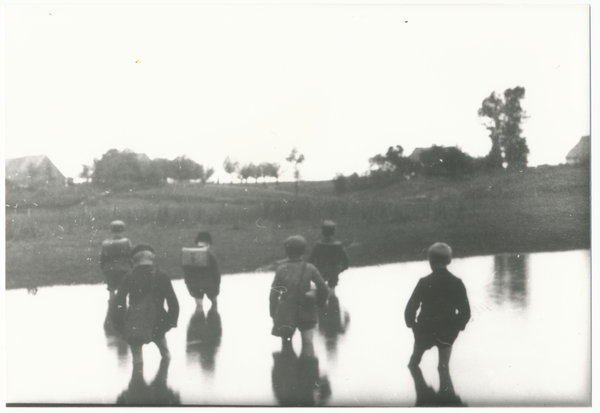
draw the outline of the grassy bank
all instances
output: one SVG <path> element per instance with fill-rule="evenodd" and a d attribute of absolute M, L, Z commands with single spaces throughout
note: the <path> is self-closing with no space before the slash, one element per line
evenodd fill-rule
<path fill-rule="evenodd" d="M 559 166 L 543 168 L 531 168 L 521 173 L 496 173 L 456 180 L 421 177 L 389 187 L 335 196 L 331 182 L 303 183 L 299 198 L 295 198 L 293 184 L 205 185 L 171 185 L 153 189 L 116 193 L 101 192 L 85 185 L 57 192 L 21 191 L 6 193 L 6 288 L 15 288 L 54 285 L 101 283 L 103 279 L 98 264 L 101 241 L 109 236 L 108 225 L 112 219 L 123 219 L 127 224 L 126 235 L 134 242 L 150 242 L 158 251 L 158 263 L 174 278 L 182 278 L 179 262 L 179 249 L 190 244 L 198 230 L 205 229 L 211 232 L 215 241 L 214 250 L 219 258 L 223 273 L 235 273 L 269 267 L 284 255 L 280 243 L 289 235 L 302 233 L 311 243 L 319 239 L 320 223 L 324 218 L 338 221 L 338 237 L 347 247 L 354 266 L 426 259 L 425 250 L 431 243 L 442 240 L 449 243 L 458 257 L 507 252 L 555 251 L 590 247 L 590 206 L 589 169 Z"/>

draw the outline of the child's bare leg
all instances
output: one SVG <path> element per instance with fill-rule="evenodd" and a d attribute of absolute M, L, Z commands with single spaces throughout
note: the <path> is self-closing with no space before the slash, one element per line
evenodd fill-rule
<path fill-rule="evenodd" d="M 196 310 L 197 311 L 203 310 L 203 298 L 195 298 L 196 304 L 197 305 Z"/>
<path fill-rule="evenodd" d="M 136 365 L 143 363 L 143 357 L 142 346 L 140 345 L 132 345 L 130 346 L 133 362 L 133 364 Z"/>
<path fill-rule="evenodd" d="M 423 355 L 426 350 L 425 349 L 420 347 L 415 343 L 412 356 L 411 357 L 408 366 L 410 368 L 418 367 L 421 361 Z"/>
<path fill-rule="evenodd" d="M 314 357 L 314 347 L 313 343 L 314 329 L 308 329 L 310 330 L 301 331 L 302 342 L 302 346 L 301 355 L 310 357 Z"/>
<path fill-rule="evenodd" d="M 170 359 L 171 357 L 169 349 L 167 344 L 166 337 L 161 337 L 163 338 L 154 341 L 158 348 L 163 359 Z"/>
<path fill-rule="evenodd" d="M 208 296 L 208 297 L 211 302 L 211 309 L 217 309 L 217 296 Z"/>
<path fill-rule="evenodd" d="M 439 372 L 445 371 L 449 372 L 449 362 L 452 350 L 452 346 L 447 346 L 449 347 L 439 347 L 438 350 L 439 354 L 438 367 L 438 371 L 441 371 Z"/>

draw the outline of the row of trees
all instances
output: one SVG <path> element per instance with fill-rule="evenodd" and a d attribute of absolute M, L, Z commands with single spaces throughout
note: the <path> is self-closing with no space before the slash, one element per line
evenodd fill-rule
<path fill-rule="evenodd" d="M 370 171 L 361 176 L 355 173 L 348 176 L 338 174 L 333 180 L 336 192 L 341 193 L 354 190 L 385 186 L 403 179 L 409 179 L 417 175 L 444 176 L 455 178 L 488 169 L 523 169 L 527 164 L 528 146 L 522 134 L 521 123 L 527 117 L 519 102 L 525 97 L 525 90 L 522 86 L 506 90 L 502 96 L 492 92 L 490 96 L 484 99 L 478 112 L 479 116 L 486 119 L 484 126 L 489 130 L 492 146 L 489 154 L 481 158 L 474 158 L 464 152 L 457 147 L 443 147 L 434 145 L 430 148 L 417 150 L 411 157 L 405 157 L 402 146 L 389 147 L 386 153 L 376 155 L 369 159 Z"/>
<path fill-rule="evenodd" d="M 257 165 L 252 163 L 241 165 L 236 161 L 232 161 L 228 156 L 223 163 L 223 168 L 226 173 L 230 175 L 231 179 L 230 183 L 233 184 L 233 175 L 236 174 L 241 183 L 245 182 L 247 183 L 249 178 L 255 179 L 255 183 L 258 183 L 258 179 L 262 177 L 264 181 L 267 177 L 271 177 L 275 179 L 277 184 L 281 173 L 281 166 L 277 163 L 270 163 L 264 162 Z"/>
<path fill-rule="evenodd" d="M 128 187 L 134 184 L 148 187 L 160 185 L 170 179 L 179 182 L 188 182 L 193 181 L 205 183 L 213 176 L 215 171 L 212 167 L 206 167 L 184 156 L 177 157 L 173 160 L 159 158 L 151 160 L 145 155 L 128 150 L 120 151 L 112 148 L 99 159 L 95 159 L 93 167 L 83 164 L 83 169 L 79 176 L 101 187 L 113 188 Z M 227 157 L 223 163 L 223 170 L 230 175 L 232 184 L 234 173 L 238 177 L 241 183 L 247 183 L 249 178 L 254 178 L 256 183 L 262 176 L 264 183 L 268 177 L 275 178 L 277 185 L 281 172 L 281 166 L 277 163 L 263 162 L 259 164 L 250 163 L 241 165 Z M 304 156 L 294 148 L 286 160 L 294 166 L 294 176 L 297 186 L 300 179 L 300 165 L 304 160 Z"/>
<path fill-rule="evenodd" d="M 119 151 L 115 149 L 111 149 L 103 155 L 101 159 L 95 159 L 93 168 L 83 164 L 83 169 L 79 176 L 99 186 L 113 188 L 135 184 L 145 186 L 156 186 L 170 179 L 178 182 L 195 181 L 207 182 L 214 174 L 214 168 L 203 166 L 184 156 L 170 160 L 159 158 L 151 160 L 145 155 L 136 153 L 129 150 Z"/>

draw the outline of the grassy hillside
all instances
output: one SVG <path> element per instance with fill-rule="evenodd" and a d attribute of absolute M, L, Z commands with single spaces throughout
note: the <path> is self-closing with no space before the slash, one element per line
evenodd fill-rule
<path fill-rule="evenodd" d="M 311 244 L 319 238 L 320 223 L 324 218 L 338 221 L 338 238 L 346 245 L 354 266 L 426 259 L 426 247 L 437 241 L 449 242 L 458 257 L 497 253 L 565 250 L 590 247 L 590 206 L 589 169 L 567 166 L 558 166 L 482 175 L 456 180 L 422 177 L 385 188 L 355 192 L 342 196 L 335 195 L 331 181 L 301 183 L 299 198 L 294 197 L 294 183 L 268 184 L 213 184 L 167 185 L 160 188 L 113 193 L 100 191 L 86 185 L 56 190 L 21 190 L 6 192 L 6 287 L 13 288 L 66 284 L 101 283 L 103 279 L 98 264 L 101 241 L 109 236 L 108 225 L 114 219 L 123 219 L 127 225 L 126 235 L 134 242 L 148 242 L 156 247 L 159 263 L 174 279 L 183 277 L 178 263 L 180 247 L 190 245 L 199 229 L 210 230 L 215 241 L 214 250 L 219 258 L 223 274 L 266 268 L 283 256 L 281 241 L 291 234 L 303 234 Z"/>

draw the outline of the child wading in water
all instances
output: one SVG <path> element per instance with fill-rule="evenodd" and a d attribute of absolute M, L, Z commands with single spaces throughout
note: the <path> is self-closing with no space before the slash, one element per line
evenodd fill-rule
<path fill-rule="evenodd" d="M 143 366 L 142 346 L 151 342 L 155 343 L 158 348 L 163 359 L 171 359 L 165 335 L 171 329 L 177 327 L 179 312 L 179 304 L 169 276 L 156 267 L 154 250 L 149 244 L 137 244 L 130 252 L 131 272 L 126 275 L 122 284 L 117 293 L 114 301 L 113 316 L 115 327 L 123 336 L 130 346 L 134 365 Z M 168 307 L 168 312 L 164 307 L 165 301 Z"/>
<path fill-rule="evenodd" d="M 112 238 L 103 240 L 100 261 L 100 265 L 105 277 L 110 300 L 114 299 L 117 290 L 123 281 L 126 274 L 130 271 L 129 258 L 130 251 L 132 247 L 130 240 L 122 235 L 125 229 L 125 222 L 118 220 L 111 222 L 110 227 L 111 233 L 113 234 Z"/>
<path fill-rule="evenodd" d="M 349 268 L 349 258 L 341 242 L 335 239 L 335 233 L 336 225 L 333 221 L 325 220 L 322 225 L 322 233 L 323 239 L 316 243 L 310 256 L 308 262 L 313 264 L 318 270 L 327 283 L 330 290 L 331 294 L 335 294 L 335 288 L 339 281 L 339 274 Z"/>
<path fill-rule="evenodd" d="M 449 362 L 453 344 L 459 333 L 464 329 L 470 318 L 470 307 L 465 287 L 462 281 L 447 270 L 452 258 L 452 250 L 446 243 L 435 243 L 428 250 L 429 263 L 433 272 L 429 275 L 420 279 L 409 300 L 405 310 L 405 317 L 406 325 L 413 330 L 415 339 L 414 350 L 409 363 L 411 369 L 417 368 L 425 351 L 435 346 L 438 348 L 439 355 L 438 368 L 441 377 L 443 372 L 449 372 Z M 416 319 L 416 313 L 420 306 L 421 310 Z"/>
<path fill-rule="evenodd" d="M 212 238 L 210 233 L 203 231 L 198 233 L 195 239 L 196 248 L 183 248 L 182 253 L 182 265 L 184 273 L 184 278 L 186 286 L 191 296 L 194 297 L 197 305 L 196 311 L 203 311 L 203 298 L 205 294 L 212 303 L 211 309 L 217 309 L 217 297 L 220 292 L 221 275 L 216 257 L 210 250 L 212 243 Z"/>
<path fill-rule="evenodd" d="M 329 290 L 325 282 L 316 268 L 302 259 L 307 244 L 305 239 L 300 236 L 291 236 L 284 241 L 284 247 L 288 260 L 278 267 L 270 291 L 270 312 L 274 325 L 271 334 L 281 337 L 283 345 L 291 345 L 291 339 L 296 329 L 300 330 L 302 337 L 302 351 L 310 355 L 314 354 L 313 343 L 314 328 L 317 323 L 317 305 L 325 305 L 329 294 Z M 311 290 L 311 283 L 315 283 L 316 291 Z"/>

